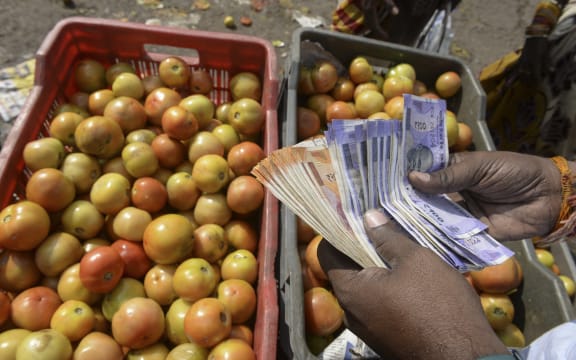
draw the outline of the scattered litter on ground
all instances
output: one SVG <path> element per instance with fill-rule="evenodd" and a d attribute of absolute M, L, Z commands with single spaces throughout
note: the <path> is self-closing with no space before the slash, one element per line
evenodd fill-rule
<path fill-rule="evenodd" d="M 151 18 L 153 19 L 147 19 L 145 22 L 146 25 L 151 25 L 158 26 L 162 25 L 162 21 L 160 19 L 156 18 Z"/>
<path fill-rule="evenodd" d="M 293 10 L 292 17 L 300 26 L 305 27 L 313 27 L 311 28 L 326 27 L 326 20 L 321 16 L 315 16 L 309 15 L 300 10 Z"/>
<path fill-rule="evenodd" d="M 35 59 L 30 59 L 15 66 L 0 69 L 0 118 L 5 122 L 11 122 L 17 117 L 29 94 L 34 84 Z"/>
<path fill-rule="evenodd" d="M 281 40 L 273 40 L 272 43 L 273 46 L 277 48 L 283 48 L 285 46 L 285 42 Z"/>
<path fill-rule="evenodd" d="M 139 5 L 146 6 L 154 8 L 159 9 L 164 7 L 164 4 L 160 1 L 162 0 L 137 0 L 137 2 Z"/>
<path fill-rule="evenodd" d="M 224 19 L 224 25 L 228 28 L 232 29 L 236 28 L 235 21 L 233 17 L 231 16 L 226 16 Z"/>
<path fill-rule="evenodd" d="M 252 20 L 251 18 L 246 16 L 242 16 L 240 19 L 240 23 L 245 26 L 251 26 L 252 24 Z"/>
<path fill-rule="evenodd" d="M 262 11 L 264 7 L 265 0 L 252 0 L 251 3 L 251 8 L 256 11 Z"/>
<path fill-rule="evenodd" d="M 194 0 L 193 8 L 200 10 L 205 10 L 209 9 L 211 4 L 207 1 L 209 0 Z"/>
<path fill-rule="evenodd" d="M 469 60 L 471 59 L 471 55 L 466 49 L 459 46 L 453 43 L 452 42 L 450 49 L 450 53 L 453 55 L 465 60 Z"/>

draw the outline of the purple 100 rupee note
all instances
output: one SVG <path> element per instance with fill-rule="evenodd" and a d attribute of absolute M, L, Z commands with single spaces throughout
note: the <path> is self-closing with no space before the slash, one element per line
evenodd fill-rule
<path fill-rule="evenodd" d="M 405 94 L 404 97 L 404 118 L 402 122 L 403 127 L 402 136 L 402 143 L 407 170 L 415 170 L 423 172 L 432 172 L 445 168 L 448 163 L 449 155 L 446 132 L 445 123 L 446 106 L 445 101 L 441 101 Z"/>
<path fill-rule="evenodd" d="M 421 193 L 412 187 L 407 180 L 408 172 L 412 170 L 431 172 L 439 170 L 447 166 L 448 162 L 448 148 L 445 124 L 445 117 L 446 109 L 444 100 L 427 99 L 411 95 L 404 95 L 405 107 L 403 123 L 403 134 L 402 151 L 405 163 L 401 167 L 401 177 L 404 184 L 404 193 L 414 209 L 462 247 L 466 248 L 490 266 L 503 261 L 512 254 L 510 250 L 483 232 L 482 236 L 475 237 L 476 241 L 465 242 L 465 240 L 486 230 L 487 226 L 462 207 L 443 194 L 433 195 Z M 500 256 L 495 256 L 493 252 L 500 252 Z M 490 253 L 485 252 L 489 249 Z"/>

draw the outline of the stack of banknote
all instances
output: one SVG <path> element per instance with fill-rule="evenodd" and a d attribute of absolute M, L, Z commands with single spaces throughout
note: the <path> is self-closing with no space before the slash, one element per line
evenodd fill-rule
<path fill-rule="evenodd" d="M 445 101 L 404 94 L 404 118 L 399 120 L 332 120 L 324 134 L 273 152 L 253 169 L 253 175 L 293 212 L 311 226 L 329 242 L 363 267 L 375 266 L 388 267 L 386 261 L 376 251 L 364 228 L 363 215 L 367 209 L 379 209 L 398 222 L 417 243 L 428 248 L 456 269 L 463 272 L 501 263 L 513 255 L 512 251 L 491 237 L 486 231 L 487 226 L 445 194 L 429 194 L 418 191 L 408 182 L 409 171 L 434 172 L 447 166 L 449 157 L 445 120 L 446 106 Z"/>

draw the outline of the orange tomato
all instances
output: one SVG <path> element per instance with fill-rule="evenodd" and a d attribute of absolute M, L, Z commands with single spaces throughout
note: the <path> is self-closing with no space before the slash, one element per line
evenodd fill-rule
<path fill-rule="evenodd" d="M 232 324 L 242 324 L 247 322 L 252 316 L 256 310 L 257 301 L 256 292 L 249 282 L 239 279 L 229 279 L 220 282 L 217 288 L 217 297 L 224 305 L 227 310 L 229 310 L 232 320 Z"/>
<path fill-rule="evenodd" d="M 185 315 L 184 322 L 184 330 L 186 335 L 190 341 L 198 344 L 204 347 L 210 347 L 214 346 L 229 336 L 232 325 L 232 317 L 230 312 L 220 300 L 208 297 L 195 301 Z"/>
<path fill-rule="evenodd" d="M 312 271 L 308 265 L 304 262 L 301 263 L 303 282 L 303 287 L 305 291 L 315 287 L 327 287 L 329 284 L 327 280 L 322 280 L 317 278 Z"/>
<path fill-rule="evenodd" d="M 140 177 L 133 182 L 131 189 L 131 200 L 133 205 L 138 208 L 153 213 L 162 210 L 168 201 L 168 193 L 166 187 L 158 180 L 152 177 Z"/>
<path fill-rule="evenodd" d="M 233 146 L 229 151 L 227 155 L 227 161 L 231 170 L 233 171 L 236 176 L 244 175 L 248 175 L 254 166 L 266 156 L 261 146 L 256 143 L 249 141 L 243 141 Z"/>
<path fill-rule="evenodd" d="M 242 249 L 247 250 L 253 253 L 256 251 L 258 240 L 258 234 L 254 228 L 247 222 L 243 220 L 231 220 L 224 226 L 225 236 L 228 241 L 229 245 L 232 249 Z"/>
<path fill-rule="evenodd" d="M 306 291 L 304 295 L 304 303 L 306 330 L 310 335 L 325 336 L 330 335 L 340 328 L 343 323 L 344 313 L 335 296 L 328 290 L 322 287 L 315 287 Z"/>
<path fill-rule="evenodd" d="M 312 240 L 312 238 L 316 235 L 316 231 L 309 225 L 303 220 L 299 217 L 297 217 L 297 235 L 298 243 L 301 243 L 306 244 Z"/>
<path fill-rule="evenodd" d="M 511 257 L 499 265 L 485 267 L 484 269 L 470 272 L 474 286 L 477 289 L 484 292 L 496 294 L 505 294 L 517 288 L 523 280 L 523 272 L 520 264 L 515 257 Z"/>
<path fill-rule="evenodd" d="M 316 135 L 320 133 L 321 127 L 321 122 L 320 118 L 317 113 L 312 110 L 305 107 L 298 107 L 297 112 L 297 134 L 298 140 L 303 140 L 312 136 Z"/>
<path fill-rule="evenodd" d="M 248 344 L 252 346 L 253 344 L 253 333 L 252 329 L 248 326 L 239 324 L 240 325 L 233 325 L 229 336 L 230 339 L 239 339 L 244 341 Z"/>
<path fill-rule="evenodd" d="M 179 262 L 189 257 L 193 248 L 193 227 L 189 220 L 182 215 L 172 213 L 161 215 L 152 220 L 145 229 L 143 236 L 143 245 L 146 253 L 150 259 L 159 264 L 171 264 Z"/>
<path fill-rule="evenodd" d="M 42 276 L 42 275 L 35 262 L 34 251 L 21 251 L 3 250 L 0 254 L 0 288 L 9 291 L 20 291 L 31 287 L 39 282 Z"/>
<path fill-rule="evenodd" d="M 226 201 L 229 208 L 233 211 L 240 214 L 248 214 L 258 209 L 262 206 L 264 198 L 264 188 L 262 184 L 252 176 L 248 175 L 243 175 L 235 178 L 231 181 L 227 189 L 226 196 Z"/>
<path fill-rule="evenodd" d="M 330 123 L 334 119 L 354 119 L 358 116 L 355 108 L 353 104 L 348 102 L 340 101 L 335 101 L 328 105 L 326 109 L 326 113 L 325 118 L 326 118 L 326 122 Z"/>
<path fill-rule="evenodd" d="M 239 249 L 229 253 L 223 260 L 220 266 L 221 276 L 223 280 L 232 279 L 241 279 L 253 285 L 256 282 L 258 274 L 258 262 L 254 254 L 247 250 Z"/>
<path fill-rule="evenodd" d="M 359 84 L 367 82 L 371 80 L 374 72 L 372 67 L 366 59 L 362 57 L 355 57 L 351 62 L 349 66 L 348 71 L 350 78 L 355 84 Z"/>
<path fill-rule="evenodd" d="M 462 122 L 458 122 L 458 136 L 456 142 L 453 147 L 453 151 L 463 151 L 467 150 L 470 145 L 472 144 L 473 140 L 473 136 L 471 128 L 466 123 Z"/>
<path fill-rule="evenodd" d="M 50 168 L 45 168 L 34 172 L 26 184 L 26 198 L 31 201 L 35 202 L 43 207 L 50 212 L 56 212 L 62 210 L 72 202 L 76 195 L 76 189 L 74 184 L 61 170 Z"/>
<path fill-rule="evenodd" d="M 209 94 L 213 87 L 213 80 L 210 74 L 207 70 L 203 69 L 193 69 L 190 74 L 190 90 L 191 94 L 202 94 L 206 95 Z"/>
<path fill-rule="evenodd" d="M 49 233 L 51 225 L 50 217 L 45 209 L 37 203 L 28 200 L 24 200 L 9 205 L 0 211 L 0 247 L 7 249 L 21 251 L 31 250 L 37 247 L 46 237 Z"/>
<path fill-rule="evenodd" d="M 323 270 L 320 264 L 317 253 L 318 246 L 320 242 L 323 238 L 321 235 L 317 235 L 307 244 L 305 252 L 305 261 L 308 266 L 316 278 L 317 278 L 321 281 L 327 281 L 328 279 L 327 275 Z"/>
<path fill-rule="evenodd" d="M 152 262 L 147 256 L 143 248 L 141 243 L 126 240 L 122 239 L 118 239 L 111 244 L 110 246 L 118 252 L 124 264 L 124 269 L 123 276 L 130 277 L 136 279 L 142 279 L 152 266 Z"/>
<path fill-rule="evenodd" d="M 347 101 L 351 101 L 354 97 L 355 84 L 349 79 L 344 78 L 340 78 L 336 83 L 330 94 L 336 100 Z"/>
<path fill-rule="evenodd" d="M 18 327 L 33 331 L 44 329 L 50 327 L 50 321 L 52 316 L 62 302 L 56 291 L 44 286 L 36 286 L 25 290 L 16 295 L 12 301 L 12 310 L 11 317 L 14 324 Z"/>
<path fill-rule="evenodd" d="M 322 123 L 326 123 L 326 111 L 330 104 L 336 101 L 333 97 L 327 94 L 315 94 L 307 98 L 306 106 L 314 111 L 318 114 L 320 118 Z"/>
<path fill-rule="evenodd" d="M 173 138 L 179 140 L 188 140 L 195 134 L 198 132 L 199 126 L 198 122 L 194 114 L 185 109 L 184 107 L 177 105 L 176 106 L 172 106 L 165 110 L 162 116 L 161 121 L 162 129 L 164 133 Z"/>
<path fill-rule="evenodd" d="M 435 83 L 435 87 L 438 94 L 443 98 L 448 98 L 453 96 L 460 90 L 461 86 L 461 79 L 459 74 L 453 71 L 449 71 L 440 75 L 437 79 Z"/>
<path fill-rule="evenodd" d="M 214 347 L 210 352 L 207 359 L 216 360 L 224 360 L 228 359 L 243 360 L 256 360 L 256 355 L 254 351 L 251 346 L 244 341 L 239 339 L 228 339 L 221 342 Z"/>
<path fill-rule="evenodd" d="M 181 164 L 187 156 L 186 152 L 186 148 L 184 144 L 178 140 L 172 138 L 164 133 L 158 135 L 152 139 L 151 146 L 160 166 L 164 168 L 172 169 Z"/>
<path fill-rule="evenodd" d="M 124 144 L 124 134 L 122 129 L 115 120 L 102 116 L 96 115 L 85 119 L 78 124 L 74 132 L 74 136 L 77 147 L 84 153 L 106 159 L 112 158 L 120 153 Z"/>
<path fill-rule="evenodd" d="M 228 243 L 225 237 L 224 228 L 217 224 L 203 224 L 194 230 L 194 251 L 193 249 L 194 256 L 202 258 L 213 264 L 224 257 L 228 249 Z"/>

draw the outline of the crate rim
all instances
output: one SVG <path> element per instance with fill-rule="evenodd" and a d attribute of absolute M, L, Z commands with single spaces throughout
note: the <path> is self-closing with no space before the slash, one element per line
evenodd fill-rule
<path fill-rule="evenodd" d="M 270 80 L 278 81 L 278 68 L 276 52 L 271 42 L 263 38 L 251 35 L 241 34 L 234 34 L 223 32 L 191 29 L 172 26 L 160 25 L 150 25 L 140 22 L 78 16 L 71 16 L 57 22 L 44 39 L 35 54 L 36 66 L 36 75 L 45 71 L 45 60 L 52 45 L 60 35 L 69 27 L 80 25 L 86 25 L 94 27 L 114 27 L 116 28 L 142 32 L 159 33 L 166 35 L 186 36 L 210 38 L 219 41 L 238 41 L 260 45 L 265 49 L 270 61 L 267 61 L 266 70 L 271 76 Z M 39 85 L 36 76 L 35 78 L 35 85 Z"/>

